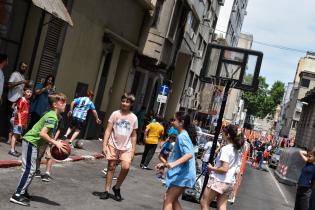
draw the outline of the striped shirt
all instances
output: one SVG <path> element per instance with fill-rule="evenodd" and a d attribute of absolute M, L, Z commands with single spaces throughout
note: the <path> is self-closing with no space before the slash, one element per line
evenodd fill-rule
<path fill-rule="evenodd" d="M 86 120 L 87 113 L 89 109 L 94 110 L 95 110 L 95 108 L 94 103 L 88 98 L 90 97 L 81 97 L 74 99 L 74 109 L 72 114 L 72 118 L 73 117 L 83 120 Z"/>

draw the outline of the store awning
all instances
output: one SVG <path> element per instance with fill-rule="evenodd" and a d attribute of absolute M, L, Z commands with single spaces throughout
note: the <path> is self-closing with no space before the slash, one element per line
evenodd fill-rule
<path fill-rule="evenodd" d="M 32 0 L 33 4 L 38 7 L 42 9 L 56 17 L 66 22 L 70 25 L 73 26 L 73 22 L 71 18 L 71 17 L 62 1 L 63 0 Z"/>

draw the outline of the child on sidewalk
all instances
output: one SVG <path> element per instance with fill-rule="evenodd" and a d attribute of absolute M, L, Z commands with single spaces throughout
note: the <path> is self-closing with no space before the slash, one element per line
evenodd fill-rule
<path fill-rule="evenodd" d="M 94 97 L 94 92 L 90 90 L 87 92 L 87 96 L 83 97 L 75 98 L 73 102 L 72 100 L 70 107 L 70 111 L 69 111 L 67 116 L 71 118 L 70 122 L 70 126 L 67 130 L 66 134 L 64 136 L 65 139 L 67 139 L 69 134 L 74 130 L 75 130 L 69 141 L 70 144 L 73 149 L 74 147 L 73 141 L 77 138 L 85 124 L 86 119 L 87 115 L 87 112 L 91 109 L 94 116 L 97 124 L 100 124 L 101 122 L 95 109 L 94 103 L 90 100 Z"/>
<path fill-rule="evenodd" d="M 24 90 L 23 97 L 18 100 L 16 106 L 16 112 L 14 117 L 13 128 L 12 133 L 13 133 L 10 144 L 11 144 L 11 148 L 9 152 L 7 153 L 13 156 L 18 157 L 22 154 L 18 152 L 17 152 L 15 146 L 16 148 L 16 141 L 20 138 L 23 133 L 24 129 L 26 128 L 28 117 L 30 101 L 30 99 L 32 95 L 32 91 L 30 87 L 25 87 Z"/>
<path fill-rule="evenodd" d="M 10 199 L 11 202 L 21 205 L 25 206 L 29 206 L 29 200 L 30 196 L 27 191 L 28 188 L 34 176 L 36 169 L 36 163 L 38 156 L 38 148 L 46 142 L 53 144 L 60 150 L 66 153 L 66 145 L 59 141 L 56 141 L 53 137 L 54 134 L 58 125 L 58 117 L 57 117 L 60 113 L 64 112 L 66 104 L 66 96 L 61 93 L 55 93 L 48 96 L 50 109 L 52 110 L 47 113 L 23 136 L 22 141 L 22 174 L 17 188 L 15 192 Z"/>
<path fill-rule="evenodd" d="M 121 98 L 121 105 L 120 110 L 114 111 L 109 118 L 107 127 L 104 135 L 103 146 L 103 151 L 108 161 L 108 168 L 107 172 L 106 181 L 105 192 L 100 194 L 100 199 L 108 199 L 113 176 L 116 166 L 117 161 L 121 161 L 121 170 L 115 186 L 112 189 L 114 193 L 114 199 L 117 201 L 121 201 L 122 199 L 120 192 L 120 188 L 128 173 L 130 168 L 131 162 L 134 156 L 136 147 L 138 123 L 136 115 L 131 112 L 135 99 L 134 95 L 125 93 Z"/>

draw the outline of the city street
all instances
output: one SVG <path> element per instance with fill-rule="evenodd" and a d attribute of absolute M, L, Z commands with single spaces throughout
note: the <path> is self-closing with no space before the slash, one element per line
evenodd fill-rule
<path fill-rule="evenodd" d="M 105 165 L 105 160 L 73 162 L 73 163 L 56 164 L 53 170 L 53 175 L 54 179 L 49 183 L 43 183 L 39 178 L 34 179 L 29 191 L 33 197 L 30 209 L 74 209 L 78 210 L 89 209 L 129 209 L 161 209 L 162 207 L 164 188 L 161 184 L 155 177 L 155 171 L 142 170 L 138 167 L 141 156 L 136 156 L 129 174 L 122 188 L 122 195 L 125 199 L 121 202 L 117 202 L 112 199 L 106 200 L 101 200 L 91 193 L 103 191 L 104 181 L 104 177 L 101 171 Z M 279 184 L 282 194 L 277 186 L 278 182 L 274 180 L 269 172 L 254 169 L 247 165 L 239 192 L 235 203 L 227 208 L 234 210 L 274 210 L 280 210 L 293 209 L 295 192 L 295 187 Z M 20 167 L 5 169 L 0 169 L 1 183 L 0 203 L 2 204 L 1 209 L 25 209 L 25 207 L 10 203 L 9 198 L 15 189 L 20 173 Z M 198 204 L 185 201 L 181 201 L 184 209 L 200 209 Z M 151 165 L 157 159 L 155 157 Z"/>

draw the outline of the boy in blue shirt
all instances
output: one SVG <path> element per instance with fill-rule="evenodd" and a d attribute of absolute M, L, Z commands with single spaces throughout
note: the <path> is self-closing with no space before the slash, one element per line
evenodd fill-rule
<path fill-rule="evenodd" d="M 67 139 L 69 134 L 74 130 L 75 130 L 69 141 L 69 144 L 70 142 L 72 149 L 74 146 L 73 141 L 77 138 L 80 133 L 81 129 L 84 127 L 88 111 L 91 110 L 96 120 L 97 125 L 98 124 L 102 123 L 101 122 L 95 109 L 94 103 L 90 100 L 94 97 L 94 92 L 90 90 L 87 92 L 87 96 L 83 97 L 75 98 L 72 102 L 70 106 L 70 110 L 68 113 L 68 117 L 71 117 L 70 126 L 64 136 L 65 139 Z"/>

